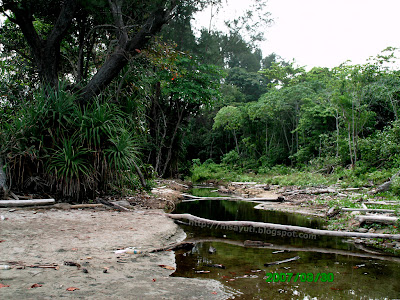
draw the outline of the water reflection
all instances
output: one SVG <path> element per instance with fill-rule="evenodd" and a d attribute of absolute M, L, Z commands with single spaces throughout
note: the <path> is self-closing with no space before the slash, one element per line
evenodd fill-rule
<path fill-rule="evenodd" d="M 188 252 L 176 252 L 177 269 L 173 276 L 208 278 L 218 280 L 228 287 L 238 291 L 237 299 L 310 299 L 315 297 L 319 299 L 391 299 L 400 298 L 400 263 L 391 260 L 377 260 L 379 256 L 370 254 L 354 248 L 353 244 L 347 243 L 340 238 L 324 237 L 319 236 L 315 239 L 305 239 L 273 236 L 265 234 L 249 233 L 242 233 L 226 230 L 216 230 L 182 225 L 189 238 L 198 241 L 193 249 Z M 179 204 L 175 213 L 189 213 L 200 217 L 217 220 L 245 220 L 294 225 L 316 228 L 322 228 L 324 223 L 316 218 L 306 217 L 288 213 L 255 210 L 252 203 L 227 201 L 197 201 Z M 334 277 L 334 282 L 298 282 L 266 282 L 266 272 L 277 273 L 309 273 L 315 276 L 319 273 L 332 273 Z M 273 244 L 264 248 L 243 247 L 244 240 L 258 240 Z M 266 263 L 285 260 L 296 256 L 300 256 L 299 260 L 266 267 Z M 225 269 L 218 268 L 212 265 L 224 265 Z M 215 248 L 215 252 L 210 254 L 210 247 Z"/>

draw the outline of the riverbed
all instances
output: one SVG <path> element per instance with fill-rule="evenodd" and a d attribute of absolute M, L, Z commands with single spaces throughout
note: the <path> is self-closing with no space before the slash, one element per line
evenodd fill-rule
<path fill-rule="evenodd" d="M 236 299 L 310 299 L 315 297 L 319 299 L 395 299 L 400 297 L 400 258 L 392 257 L 360 248 L 351 240 L 319 236 L 302 238 L 268 232 L 260 234 L 256 232 L 224 229 L 206 228 L 181 224 L 188 236 L 188 240 L 196 243 L 192 251 L 176 253 L 177 270 L 171 276 L 181 277 L 214 279 L 236 292 Z M 305 216 L 294 213 L 258 210 L 254 209 L 255 203 L 223 200 L 205 200 L 180 203 L 174 212 L 178 213 L 187 213 L 204 218 L 222 221 L 254 221 L 293 225 L 314 228 L 323 228 L 325 224 L 323 220 L 309 216 Z M 200 196 L 215 196 L 217 195 L 195 190 L 191 192 Z M 249 247 L 249 241 L 260 241 L 263 247 Z M 264 264 L 289 260 L 296 257 L 300 258 L 289 262 L 268 266 Z"/>

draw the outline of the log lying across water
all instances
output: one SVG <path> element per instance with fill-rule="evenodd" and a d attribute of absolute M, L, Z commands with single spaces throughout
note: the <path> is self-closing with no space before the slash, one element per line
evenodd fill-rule
<path fill-rule="evenodd" d="M 349 232 L 335 231 L 315 229 L 297 226 L 258 222 L 248 221 L 219 221 L 206 219 L 194 216 L 190 214 L 165 214 L 169 217 L 176 220 L 183 219 L 189 220 L 189 225 L 192 225 L 200 227 L 213 229 L 236 228 L 242 229 L 248 227 L 280 230 L 282 232 L 297 232 L 315 235 L 345 237 L 370 238 L 378 238 L 387 239 L 400 240 L 400 234 L 379 234 L 371 233 Z M 243 230 L 244 233 L 250 230 Z M 281 236 L 285 236 L 282 233 Z"/>

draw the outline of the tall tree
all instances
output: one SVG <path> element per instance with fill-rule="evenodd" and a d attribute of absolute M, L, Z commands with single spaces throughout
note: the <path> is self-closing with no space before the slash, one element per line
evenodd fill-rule
<path fill-rule="evenodd" d="M 60 63 L 62 55 L 62 42 L 69 41 L 71 47 L 76 47 L 79 56 L 73 63 L 77 69 L 83 69 L 82 56 L 84 52 L 104 48 L 108 50 L 100 64 L 90 70 L 86 70 L 87 79 L 77 76 L 73 84 L 74 91 L 79 91 L 80 99 L 85 102 L 89 99 L 101 93 L 128 63 L 130 59 L 140 54 L 152 37 L 160 31 L 163 25 L 173 18 L 179 6 L 185 3 L 192 2 L 195 9 L 204 5 L 206 1 L 161 0 L 147 1 L 102 0 L 97 2 L 90 0 L 68 0 L 64 1 L 34 0 L 17 1 L 13 0 L 3 0 L 0 11 L 11 21 L 17 25 L 29 47 L 32 58 L 42 84 L 57 88 L 60 76 L 68 76 L 73 74 L 60 74 Z M 104 38 L 101 43 L 94 45 L 90 40 L 101 32 Z M 46 30 L 38 30 L 37 21 L 43 21 L 46 25 Z M 88 59 L 93 58 L 87 55 Z"/>

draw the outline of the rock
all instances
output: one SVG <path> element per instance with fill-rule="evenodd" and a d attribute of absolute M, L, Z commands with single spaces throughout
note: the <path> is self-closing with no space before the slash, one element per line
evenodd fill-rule
<path fill-rule="evenodd" d="M 117 201 L 111 201 L 112 204 L 115 204 L 129 209 L 132 208 L 133 208 L 131 204 L 126 200 L 119 200 Z"/>
<path fill-rule="evenodd" d="M 364 228 L 360 228 L 356 230 L 358 231 L 356 232 L 367 233 L 368 231 L 368 229 Z"/>
<path fill-rule="evenodd" d="M 55 208 L 64 209 L 62 210 L 67 210 L 71 209 L 71 204 L 67 203 L 58 203 L 54 205 Z"/>

